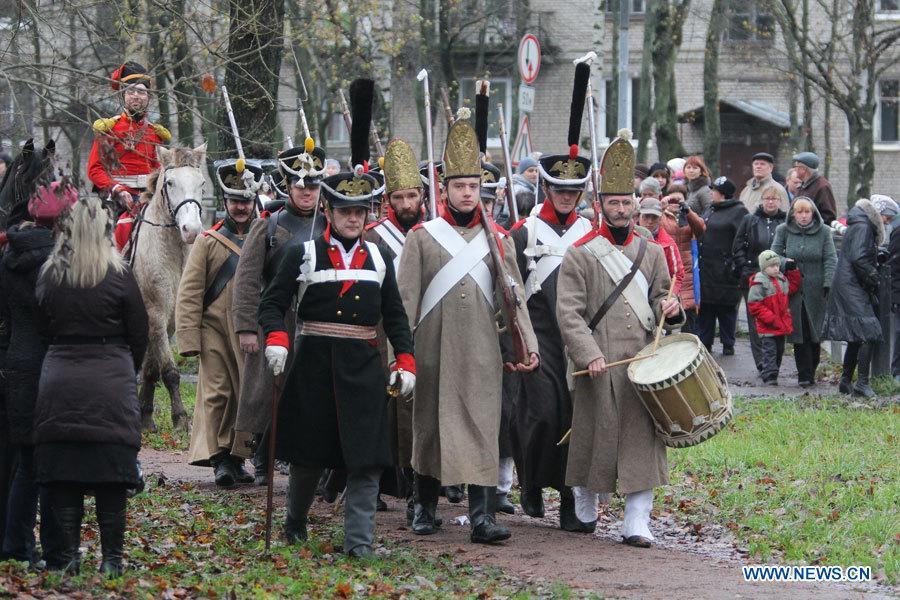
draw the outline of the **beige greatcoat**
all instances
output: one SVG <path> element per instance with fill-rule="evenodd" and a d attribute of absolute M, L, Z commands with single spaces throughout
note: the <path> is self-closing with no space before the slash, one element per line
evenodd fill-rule
<path fill-rule="evenodd" d="M 584 376 L 575 378 L 574 404 L 566 480 L 566 485 L 587 487 L 594 491 L 610 493 L 617 490 L 624 494 L 644 490 L 667 483 L 666 447 L 656 437 L 652 420 L 628 378 L 626 366 L 618 366 L 594 379 Z M 587 247 L 592 244 L 599 248 L 611 244 L 599 235 L 584 245 L 569 247 L 560 267 L 556 310 L 563 341 L 576 370 L 586 369 L 589 363 L 602 356 L 608 362 L 629 358 L 653 341 L 654 333 L 644 328 L 622 296 L 613 304 L 592 334 L 587 325 L 615 287 L 613 280 Z M 661 314 L 660 304 L 668 292 L 670 279 L 662 249 L 651 241 L 640 267 L 649 284 L 649 302 L 658 321 Z M 634 262 L 638 251 L 638 239 L 636 235 L 622 250 Z M 672 326 L 677 328 L 684 319 L 683 312 Z"/>
<path fill-rule="evenodd" d="M 761 180 L 756 180 L 754 177 L 747 181 L 745 186 L 742 190 L 739 199 L 751 214 L 755 211 L 762 201 L 762 190 L 769 185 L 774 185 L 780 198 L 779 208 L 783 211 L 787 212 L 790 206 L 790 202 L 787 192 L 784 187 L 773 179 L 771 175 L 768 175 Z"/>
<path fill-rule="evenodd" d="M 204 233 L 193 243 L 179 286 L 176 305 L 176 339 L 181 355 L 199 355 L 199 377 L 192 426 L 189 460 L 193 465 L 208 466 L 210 457 L 224 450 L 230 450 L 234 440 L 234 428 L 239 396 L 243 358 L 233 324 L 232 307 L 233 277 L 215 301 L 203 309 L 203 296 L 231 252 L 212 236 Z"/>
<path fill-rule="evenodd" d="M 417 473 L 438 478 L 444 485 L 469 484 L 496 487 L 498 478 L 502 372 L 502 362 L 494 309 L 469 274 L 462 278 L 416 328 L 422 297 L 432 279 L 451 257 L 423 227 L 417 227 L 408 234 L 400 264 L 398 282 L 405 308 L 414 332 L 417 374 L 413 411 L 412 466 Z M 529 352 L 538 353 L 538 346 L 527 311 L 521 278 L 515 260 L 515 252 L 511 238 L 505 238 L 502 244 L 506 269 L 517 284 L 516 293 L 520 300 L 519 320 Z M 479 224 L 470 228 L 453 226 L 468 243 L 483 229 Z M 488 254 L 484 260 L 494 274 L 491 258 Z"/>

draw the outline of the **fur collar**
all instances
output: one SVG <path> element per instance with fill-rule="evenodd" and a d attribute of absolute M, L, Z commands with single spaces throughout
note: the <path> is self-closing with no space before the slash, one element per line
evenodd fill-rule
<path fill-rule="evenodd" d="M 885 237 L 885 232 L 883 223 L 880 214 L 873 204 L 867 199 L 859 199 L 855 205 L 863 211 L 875 229 L 876 246 L 880 246 L 883 244 Z"/>

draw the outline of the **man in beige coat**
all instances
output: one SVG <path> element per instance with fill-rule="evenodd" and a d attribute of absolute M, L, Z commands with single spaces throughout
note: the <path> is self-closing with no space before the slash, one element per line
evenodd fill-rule
<path fill-rule="evenodd" d="M 752 158 L 752 166 L 753 177 L 747 181 L 745 186 L 742 190 L 739 199 L 751 214 L 761 205 L 763 190 L 773 184 L 777 189 L 780 200 L 779 205 L 780 209 L 786 212 L 789 208 L 790 204 L 787 192 L 783 186 L 772 178 L 772 174 L 774 170 L 774 157 L 766 152 L 758 152 Z"/>
<path fill-rule="evenodd" d="M 630 545 L 648 547 L 653 539 L 649 526 L 654 487 L 667 484 L 666 448 L 655 434 L 653 422 L 627 376 L 626 367 L 607 369 L 605 364 L 632 357 L 653 340 L 658 319 L 665 318 L 668 326 L 677 327 L 685 320 L 677 298 L 666 299 L 670 279 L 663 251 L 655 242 L 636 236 L 630 216 L 633 212 L 632 179 L 634 155 L 629 141 L 619 138 L 607 149 L 601 169 L 601 226 L 577 242 L 565 254 L 558 277 L 556 311 L 562 339 L 576 370 L 588 369 L 591 376 L 576 378 L 566 484 L 575 487 L 577 519 L 587 523 L 596 519 L 596 493 L 618 492 L 625 495 L 625 517 L 622 529 L 623 540 Z M 639 266 L 630 282 L 610 305 L 607 301 L 635 263 Z"/>
<path fill-rule="evenodd" d="M 231 454 L 239 394 L 243 357 L 234 328 L 232 305 L 233 280 L 245 236 L 254 218 L 257 187 L 262 177 L 262 170 L 251 166 L 245 168 L 255 176 L 252 180 L 243 178 L 232 162 L 217 168 L 216 177 L 223 191 L 226 217 L 200 236 L 193 245 L 180 282 L 176 306 L 176 337 L 180 354 L 184 356 L 199 356 L 199 376 L 193 420 L 189 459 L 192 465 L 213 466 L 216 484 L 222 487 L 251 482 L 253 478 L 243 469 L 244 458 Z"/>
<path fill-rule="evenodd" d="M 501 407 L 501 379 L 504 366 L 497 332 L 494 272 L 479 208 L 482 166 L 475 131 L 467 120 L 457 121 L 450 129 L 443 163 L 445 183 L 439 217 L 414 228 L 407 237 L 399 268 L 399 288 L 414 333 L 418 362 L 413 417 L 412 465 L 416 473 L 416 500 L 413 531 L 422 535 L 436 532 L 435 515 L 440 485 L 469 484 L 469 510 L 473 543 L 493 543 L 509 538 L 509 532 L 495 523 Z M 509 237 L 501 244 L 506 273 L 512 277 L 520 306 L 519 319 L 529 356 L 526 364 L 507 363 L 506 368 L 529 372 L 538 367 L 537 343 L 525 306 L 522 281 L 515 260 L 515 250 Z"/>

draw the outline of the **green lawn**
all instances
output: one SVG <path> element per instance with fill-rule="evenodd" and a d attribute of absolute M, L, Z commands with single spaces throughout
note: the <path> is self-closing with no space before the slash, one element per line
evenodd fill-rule
<path fill-rule="evenodd" d="M 737 415 L 727 429 L 702 445 L 686 449 L 669 451 L 672 487 L 661 489 L 658 500 L 677 515 L 701 525 L 711 519 L 725 525 L 748 546 L 752 560 L 847 566 L 868 564 L 879 577 L 896 584 L 900 575 L 900 449 L 900 406 L 869 408 L 849 400 L 800 397 L 795 399 L 736 401 Z"/>

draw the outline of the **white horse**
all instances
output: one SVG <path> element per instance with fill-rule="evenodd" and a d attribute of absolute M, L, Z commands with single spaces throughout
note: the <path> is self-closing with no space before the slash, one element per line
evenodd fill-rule
<path fill-rule="evenodd" d="M 159 170 L 150 176 L 147 195 L 152 194 L 135 225 L 135 230 L 132 240 L 132 268 L 144 300 L 149 318 L 149 346 L 142 366 L 140 395 L 143 429 L 156 431 L 153 415 L 155 387 L 161 378 L 171 399 L 171 416 L 174 428 L 187 430 L 189 422 L 180 395 L 180 375 L 172 357 L 169 339 L 174 327 L 175 301 L 189 246 L 203 230 L 200 200 L 203 194 L 204 180 L 202 170 L 205 163 L 206 143 L 194 149 L 184 147 L 158 148 Z"/>

